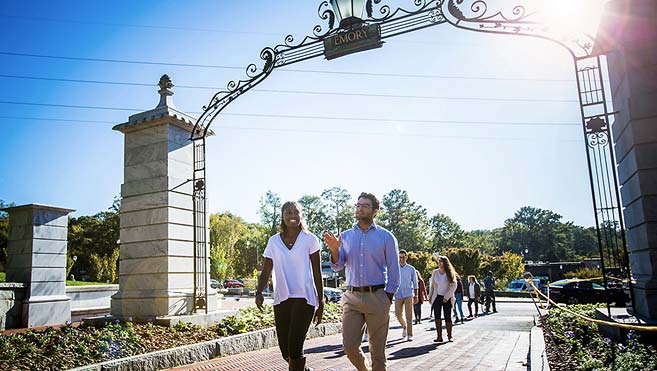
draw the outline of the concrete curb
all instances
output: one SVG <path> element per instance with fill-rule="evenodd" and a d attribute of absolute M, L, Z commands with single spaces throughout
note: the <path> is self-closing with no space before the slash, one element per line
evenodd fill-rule
<path fill-rule="evenodd" d="M 545 345 L 544 336 L 542 328 L 537 326 L 533 326 L 530 333 L 530 369 L 533 371 L 550 371 L 550 369 L 545 349 Z"/>
<path fill-rule="evenodd" d="M 154 371 L 181 366 L 225 356 L 251 351 L 269 348 L 277 345 L 276 330 L 271 328 L 190 345 L 118 359 L 71 369 L 68 371 Z M 309 339 L 337 334 L 342 330 L 340 323 L 328 323 L 310 327 L 307 337 Z"/>

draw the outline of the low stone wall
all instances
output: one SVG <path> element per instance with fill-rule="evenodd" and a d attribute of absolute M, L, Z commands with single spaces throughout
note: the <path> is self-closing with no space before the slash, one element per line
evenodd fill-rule
<path fill-rule="evenodd" d="M 110 308 L 111 296 L 115 294 L 119 289 L 119 285 L 94 285 L 90 286 L 66 286 L 66 295 L 71 298 L 71 311 L 82 310 L 87 310 L 91 308 Z"/>
<path fill-rule="evenodd" d="M 22 327 L 22 305 L 25 298 L 25 285 L 22 283 L 0 283 L 0 331 L 7 329 L 19 328 Z"/>
<path fill-rule="evenodd" d="M 68 371 L 155 371 L 209 360 L 215 358 L 257 350 L 269 348 L 277 345 L 276 331 L 272 328 L 224 338 L 141 355 L 114 360 L 77 368 Z M 307 338 L 313 338 L 331 335 L 341 332 L 341 325 L 334 323 L 310 327 Z"/>

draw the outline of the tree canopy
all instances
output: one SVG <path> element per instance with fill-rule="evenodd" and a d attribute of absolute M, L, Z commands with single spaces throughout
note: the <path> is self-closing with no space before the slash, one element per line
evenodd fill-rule
<path fill-rule="evenodd" d="M 492 230 L 465 230 L 447 214 L 440 213 L 430 216 L 425 208 L 411 198 L 406 190 L 394 189 L 381 197 L 381 209 L 375 222 L 391 231 L 399 241 L 399 248 L 409 251 L 409 264 L 414 265 L 426 279 L 435 267 L 434 254 L 447 255 L 460 275 L 476 274 L 480 279 L 489 269 L 499 276 L 520 277 L 524 268 L 523 261 L 561 261 L 600 256 L 595 227 L 586 228 L 562 221 L 562 216 L 552 211 L 528 206 L 522 207 L 500 227 Z M 259 209 L 260 223 L 249 223 L 229 212 L 210 214 L 210 263 L 212 277 L 219 279 L 255 276 L 262 263 L 262 253 L 270 236 L 278 233 L 281 220 L 281 207 L 283 202 L 277 194 L 270 190 L 260 199 Z M 119 198 L 109 209 L 90 216 L 69 218 L 68 269 L 73 268 L 72 256 L 77 256 L 77 267 L 95 280 L 116 280 L 119 230 Z M 305 221 L 309 229 L 321 239 L 321 234 L 326 231 L 340 232 L 353 227 L 355 220 L 354 198 L 345 188 L 333 187 L 325 190 L 319 195 L 305 194 L 298 201 L 303 209 Z M 0 261 L 6 260 L 5 252 L 8 235 L 8 218 L 6 213 L 0 212 Z M 609 225 L 602 228 L 600 233 L 607 237 L 602 248 L 610 248 L 618 244 L 618 225 Z M 327 249 L 322 248 L 323 261 L 328 260 Z M 0 208 L 12 205 L 0 200 Z"/>

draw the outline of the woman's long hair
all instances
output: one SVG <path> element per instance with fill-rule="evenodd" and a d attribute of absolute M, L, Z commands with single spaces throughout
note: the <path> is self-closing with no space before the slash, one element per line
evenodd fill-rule
<path fill-rule="evenodd" d="M 447 256 L 442 256 L 442 255 L 438 257 L 438 261 L 439 260 L 443 261 L 444 265 L 444 268 L 449 281 L 452 282 L 456 282 L 456 278 L 457 274 L 454 268 L 449 260 Z"/>
<path fill-rule="evenodd" d="M 280 226 L 281 232 L 284 236 L 287 232 L 287 227 L 284 221 L 283 216 L 285 209 L 293 206 L 296 207 L 299 212 L 300 222 L 299 224 L 302 231 L 307 232 L 308 230 L 304 222 L 303 217 L 303 209 L 299 203 L 295 201 L 288 201 L 283 204 L 281 208 L 281 221 Z"/>
<path fill-rule="evenodd" d="M 416 268 L 416 277 L 418 281 L 419 284 L 419 281 L 425 282 L 424 281 L 421 274 L 420 273 Z"/>

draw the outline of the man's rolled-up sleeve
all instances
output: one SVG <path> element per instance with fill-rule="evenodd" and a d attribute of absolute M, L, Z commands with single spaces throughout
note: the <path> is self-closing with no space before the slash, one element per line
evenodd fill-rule
<path fill-rule="evenodd" d="M 333 270 L 333 271 L 337 272 L 343 269 L 345 265 L 345 261 L 346 259 L 345 254 L 342 243 L 338 250 L 339 255 L 338 260 L 335 264 L 331 262 L 331 265 L 330 265 Z M 330 262 L 330 257 L 329 260 Z"/>

